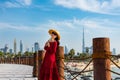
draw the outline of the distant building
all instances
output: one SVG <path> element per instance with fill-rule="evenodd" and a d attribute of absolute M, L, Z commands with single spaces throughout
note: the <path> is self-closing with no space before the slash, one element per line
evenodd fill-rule
<path fill-rule="evenodd" d="M 21 39 L 20 42 L 20 52 L 23 53 L 23 44 Z"/>
<path fill-rule="evenodd" d="M 85 53 L 87 53 L 92 54 L 93 52 L 93 47 L 92 46 L 90 47 L 85 47 Z"/>
<path fill-rule="evenodd" d="M 85 47 L 85 52 L 83 53 L 89 53 L 89 47 Z"/>
<path fill-rule="evenodd" d="M 9 53 L 12 54 L 12 49 L 9 49 Z"/>
<path fill-rule="evenodd" d="M 114 55 L 116 55 L 116 49 L 114 47 L 112 53 Z"/>
<path fill-rule="evenodd" d="M 1 48 L 0 51 L 3 52 L 4 52 L 4 48 Z"/>
<path fill-rule="evenodd" d="M 34 52 L 34 48 L 32 46 L 32 54 Z"/>
<path fill-rule="evenodd" d="M 18 53 L 17 52 L 17 48 L 16 39 L 14 39 L 14 54 Z"/>
<path fill-rule="evenodd" d="M 93 46 L 92 46 L 88 49 L 90 50 L 89 53 L 92 54 L 93 52 Z"/>
<path fill-rule="evenodd" d="M 39 50 L 40 49 L 39 44 L 38 42 L 35 42 L 34 47 L 35 52 Z"/>
<path fill-rule="evenodd" d="M 6 44 L 3 51 L 5 53 L 7 53 L 8 47 L 8 45 Z"/>
<path fill-rule="evenodd" d="M 82 38 L 83 36 L 82 41 L 82 53 L 83 53 L 87 52 L 84 50 L 86 49 L 85 46 L 85 41 L 84 32 L 84 28 L 83 26 L 83 31 Z"/>
<path fill-rule="evenodd" d="M 66 45 L 65 48 L 65 54 L 68 54 L 68 49 Z"/>
<path fill-rule="evenodd" d="M 27 52 L 29 52 L 29 48 L 27 48 Z"/>

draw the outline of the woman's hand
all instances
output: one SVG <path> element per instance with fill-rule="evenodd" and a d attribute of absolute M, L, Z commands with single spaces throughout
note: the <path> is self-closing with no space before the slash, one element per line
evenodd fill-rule
<path fill-rule="evenodd" d="M 45 54 L 46 52 L 46 50 L 43 50 L 42 53 Z"/>
<path fill-rule="evenodd" d="M 50 44 L 48 40 L 45 45 L 46 46 L 50 47 Z"/>

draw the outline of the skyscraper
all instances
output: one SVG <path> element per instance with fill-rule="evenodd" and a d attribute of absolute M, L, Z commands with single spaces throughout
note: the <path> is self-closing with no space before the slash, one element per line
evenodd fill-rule
<path fill-rule="evenodd" d="M 29 52 L 29 48 L 28 47 L 26 51 Z"/>
<path fill-rule="evenodd" d="M 17 49 L 16 39 L 14 39 L 14 54 L 18 53 L 17 52 L 16 48 Z"/>
<path fill-rule="evenodd" d="M 9 49 L 10 54 L 12 54 L 12 49 Z"/>
<path fill-rule="evenodd" d="M 65 48 L 65 54 L 68 54 L 68 49 L 66 45 Z"/>
<path fill-rule="evenodd" d="M 4 53 L 6 54 L 8 49 L 8 45 L 6 44 L 4 48 Z"/>
<path fill-rule="evenodd" d="M 20 42 L 20 53 L 23 53 L 23 44 L 21 39 Z"/>
<path fill-rule="evenodd" d="M 90 52 L 88 53 L 92 54 L 93 52 L 93 46 L 90 47 Z"/>
<path fill-rule="evenodd" d="M 34 47 L 35 52 L 39 50 L 40 48 L 39 47 L 39 43 L 37 42 L 35 42 Z"/>
<path fill-rule="evenodd" d="M 116 55 L 116 49 L 114 47 L 112 53 L 114 55 Z"/>
<path fill-rule="evenodd" d="M 82 42 L 82 53 L 85 53 L 85 44 L 84 33 L 84 26 L 83 28 L 83 32 L 82 37 L 83 35 Z"/>
<path fill-rule="evenodd" d="M 32 46 L 32 54 L 34 52 L 34 48 Z"/>

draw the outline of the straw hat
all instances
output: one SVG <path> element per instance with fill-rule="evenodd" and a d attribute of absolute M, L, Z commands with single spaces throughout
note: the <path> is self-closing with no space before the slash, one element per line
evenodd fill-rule
<path fill-rule="evenodd" d="M 50 29 L 48 32 L 49 34 L 53 34 L 51 33 L 54 32 L 57 34 L 58 40 L 60 40 L 60 35 L 58 31 L 54 29 Z"/>

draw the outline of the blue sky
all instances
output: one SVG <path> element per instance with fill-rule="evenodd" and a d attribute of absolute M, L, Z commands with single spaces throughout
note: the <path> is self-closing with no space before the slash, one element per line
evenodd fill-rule
<path fill-rule="evenodd" d="M 22 40 L 24 45 L 24 49 L 28 48 L 32 49 L 31 48 L 34 44 L 36 41 L 40 43 L 40 47 L 43 48 L 45 42 L 49 39 L 48 30 L 52 28 L 56 29 L 60 32 L 61 36 L 61 46 L 65 46 L 66 44 L 69 49 L 74 48 L 77 52 L 81 52 L 82 50 L 82 28 L 85 27 L 85 45 L 89 47 L 90 46 L 92 45 L 92 39 L 98 37 L 108 37 L 110 38 L 111 48 L 116 48 L 117 53 L 120 53 L 120 46 L 119 42 L 120 38 L 119 36 L 120 32 L 120 1 L 118 0 L 0 0 L 0 47 L 4 47 L 5 44 L 8 44 L 9 48 L 13 48 L 13 42 L 16 37 L 17 43 L 17 48 L 19 51 L 19 44 L 20 40 Z"/>

